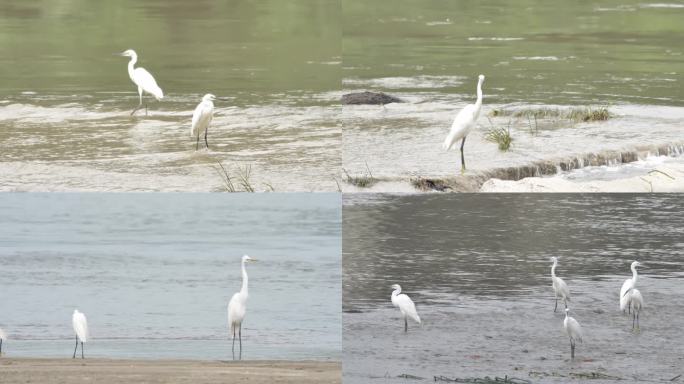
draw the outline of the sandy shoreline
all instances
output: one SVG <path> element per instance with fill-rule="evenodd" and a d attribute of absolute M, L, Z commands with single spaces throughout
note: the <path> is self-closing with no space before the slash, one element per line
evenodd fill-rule
<path fill-rule="evenodd" d="M 102 384 L 135 383 L 303 383 L 341 383 L 341 362 L 291 361 L 244 361 L 240 362 L 224 361 L 160 360 L 72 359 L 7 358 L 3 356 L 0 360 L 0 382 L 4 384 L 23 383 L 93 383 Z"/>

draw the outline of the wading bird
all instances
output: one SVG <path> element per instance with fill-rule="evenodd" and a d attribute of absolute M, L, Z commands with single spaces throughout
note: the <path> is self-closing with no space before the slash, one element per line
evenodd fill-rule
<path fill-rule="evenodd" d="M 467 135 L 474 126 L 479 116 L 482 104 L 482 85 L 486 76 L 480 74 L 477 86 L 477 99 L 475 104 L 470 104 L 464 107 L 457 115 L 452 124 L 451 129 L 444 141 L 443 146 L 444 150 L 448 150 L 454 146 L 460 138 L 461 140 L 461 144 L 460 148 L 461 156 L 461 173 L 465 172 L 464 146 Z"/>
<path fill-rule="evenodd" d="M 580 324 L 573 317 L 569 316 L 569 308 L 566 308 L 565 311 L 566 315 L 563 324 L 564 329 L 566 333 L 570 339 L 571 351 L 571 358 L 574 359 L 575 351 L 575 347 L 576 341 L 582 342 L 582 330 Z"/>
<path fill-rule="evenodd" d="M 207 150 L 209 148 L 207 139 L 208 129 L 213 117 L 213 112 L 214 106 L 213 101 L 217 98 L 212 94 L 205 94 L 200 102 L 197 106 L 193 114 L 191 128 L 190 132 L 192 137 L 196 137 L 196 150 L 198 150 L 199 145 L 200 135 L 204 133 L 204 138 Z"/>
<path fill-rule="evenodd" d="M 7 339 L 7 336 L 5 332 L 1 329 L 0 330 L 0 358 L 2 355 L 2 346 L 3 342 Z"/>
<path fill-rule="evenodd" d="M 407 319 L 410 318 L 419 324 L 421 323 L 421 319 L 417 313 L 415 305 L 413 301 L 405 294 L 401 294 L 401 288 L 399 284 L 395 284 L 390 287 L 394 290 L 391 295 L 391 300 L 392 304 L 400 310 L 402 314 L 405 324 L 405 332 L 409 331 L 408 330 L 408 323 Z"/>
<path fill-rule="evenodd" d="M 245 266 L 247 262 L 257 261 L 247 255 L 243 255 L 241 263 L 242 277 L 242 283 L 241 290 L 233 295 L 228 305 L 228 321 L 232 338 L 232 346 L 233 360 L 235 360 L 235 355 L 234 351 L 236 332 L 239 339 L 239 360 L 241 360 L 242 349 L 241 334 L 241 328 L 246 312 L 246 305 L 248 297 L 248 277 Z"/>
<path fill-rule="evenodd" d="M 120 54 L 123 56 L 131 57 L 131 58 L 128 64 L 128 73 L 131 80 L 135 83 L 138 88 L 139 98 L 139 105 L 130 113 L 132 115 L 143 106 L 143 91 L 153 95 L 158 101 L 164 98 L 163 92 L 156 82 L 153 76 L 148 71 L 141 67 L 134 68 L 134 66 L 137 61 L 137 55 L 135 51 L 131 49 L 129 49 Z M 145 110 L 147 115 L 147 103 L 145 103 Z"/>
<path fill-rule="evenodd" d="M 73 328 L 76 334 L 76 343 L 74 353 L 72 358 L 75 358 L 79 342 L 80 341 L 81 345 L 82 355 L 82 359 L 84 359 L 84 345 L 87 341 L 88 335 L 88 328 L 86 316 L 82 313 L 75 309 L 72 318 L 72 322 Z"/>
<path fill-rule="evenodd" d="M 554 313 L 557 309 L 558 300 L 561 299 L 564 301 L 565 308 L 567 308 L 567 301 L 570 301 L 570 293 L 569 289 L 567 285 L 561 278 L 556 276 L 555 271 L 556 266 L 558 261 L 556 257 L 552 257 L 550 259 L 553 263 L 551 270 L 552 285 L 555 295 L 555 302 Z"/>
<path fill-rule="evenodd" d="M 643 306 L 643 298 L 639 290 L 633 287 L 627 294 L 631 296 L 630 299 L 630 305 L 632 309 L 633 323 L 632 331 L 635 329 L 635 321 L 636 323 L 636 329 L 640 331 L 639 318 L 639 314 Z"/>
<path fill-rule="evenodd" d="M 623 284 L 620 291 L 620 304 L 619 306 L 620 310 L 624 312 L 626 309 L 631 312 L 631 306 L 630 304 L 631 294 L 627 294 L 628 291 L 636 286 L 637 278 L 638 278 L 637 267 L 642 265 L 637 260 L 631 263 L 632 278 L 626 279 Z"/>

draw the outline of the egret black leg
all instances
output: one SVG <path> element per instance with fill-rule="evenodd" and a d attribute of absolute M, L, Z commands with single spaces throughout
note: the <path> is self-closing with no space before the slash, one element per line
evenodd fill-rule
<path fill-rule="evenodd" d="M 639 312 L 637 312 L 636 315 L 636 319 L 637 329 L 640 330 L 639 317 Z"/>
<path fill-rule="evenodd" d="M 636 311 L 632 314 L 633 320 L 633 325 L 632 329 L 633 331 L 635 327 L 636 315 Z"/>
<path fill-rule="evenodd" d="M 236 332 L 235 328 L 233 326 L 232 349 L 232 357 L 234 361 L 235 359 L 235 353 L 234 353 Z"/>
<path fill-rule="evenodd" d="M 0 356 L 2 356 L 2 345 L 3 341 L 4 340 L 0 339 Z"/>
<path fill-rule="evenodd" d="M 404 319 L 405 321 L 405 333 L 406 333 L 408 329 L 408 324 L 406 316 Z"/>
<path fill-rule="evenodd" d="M 85 343 L 81 342 L 82 355 L 82 359 L 84 359 L 84 344 Z"/>
<path fill-rule="evenodd" d="M 199 131 L 197 134 L 196 148 L 196 152 L 198 150 L 199 142 Z"/>
<path fill-rule="evenodd" d="M 205 130 L 205 137 L 204 135 L 205 140 L 206 148 L 209 149 L 207 138 L 208 134 L 208 126 Z"/>
<path fill-rule="evenodd" d="M 148 105 L 146 101 L 145 106 L 146 117 L 148 114 Z"/>
<path fill-rule="evenodd" d="M 239 360 L 241 360 L 242 351 L 241 334 L 241 324 L 240 324 L 238 332 L 239 332 L 239 343 L 240 349 L 239 356 Z"/>
<path fill-rule="evenodd" d="M 571 343 L 571 359 L 574 359 L 575 353 L 575 344 L 571 338 L 570 345 Z"/>
<path fill-rule="evenodd" d="M 558 298 L 556 296 L 554 311 L 555 313 L 557 310 Z"/>
<path fill-rule="evenodd" d="M 78 336 L 76 336 L 75 350 L 74 351 L 72 359 L 73 357 L 75 360 L 76 354 L 76 353 L 78 345 Z"/>
<path fill-rule="evenodd" d="M 466 138 L 467 137 L 463 137 L 460 149 L 461 155 L 461 165 L 462 165 L 461 169 L 461 173 L 464 173 L 466 169 L 464 154 L 464 146 Z"/>
<path fill-rule="evenodd" d="M 566 310 L 568 308 L 567 304 L 567 300 L 565 299 L 564 298 L 564 303 Z"/>

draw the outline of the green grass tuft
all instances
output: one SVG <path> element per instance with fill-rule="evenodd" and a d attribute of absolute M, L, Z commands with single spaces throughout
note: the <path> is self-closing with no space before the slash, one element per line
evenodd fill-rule
<path fill-rule="evenodd" d="M 507 151 L 510 149 L 513 139 L 510 132 L 510 121 L 507 128 L 501 127 L 497 128 L 493 126 L 485 135 L 486 140 L 497 144 L 500 151 Z"/>

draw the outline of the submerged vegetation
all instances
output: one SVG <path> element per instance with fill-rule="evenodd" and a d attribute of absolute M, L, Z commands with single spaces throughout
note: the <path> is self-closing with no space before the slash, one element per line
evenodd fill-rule
<path fill-rule="evenodd" d="M 224 184 L 225 190 L 228 192 L 254 192 L 256 191 L 251 181 L 251 175 L 252 169 L 250 163 L 243 166 L 237 165 L 236 167 L 236 174 L 232 176 L 220 161 L 217 161 L 218 166 L 217 171 Z M 271 184 L 265 183 L 266 190 L 273 192 L 275 190 Z"/>
<path fill-rule="evenodd" d="M 485 135 L 486 140 L 497 144 L 499 150 L 504 151 L 509 151 L 510 147 L 513 140 L 511 136 L 510 129 L 510 120 L 506 128 L 500 127 L 494 127 L 490 119 L 490 123 L 492 126 L 489 130 Z"/>
<path fill-rule="evenodd" d="M 516 118 L 534 118 L 536 123 L 536 119 L 565 119 L 578 122 L 601 121 L 606 121 L 612 116 L 607 107 L 575 107 L 567 109 L 539 107 L 541 108 L 531 108 L 510 110 L 502 109 L 493 109 L 489 115 L 493 117 L 508 116 Z"/>

